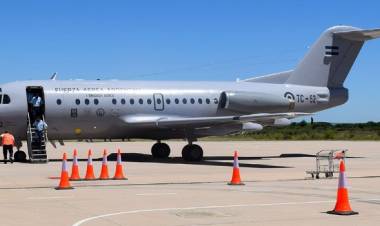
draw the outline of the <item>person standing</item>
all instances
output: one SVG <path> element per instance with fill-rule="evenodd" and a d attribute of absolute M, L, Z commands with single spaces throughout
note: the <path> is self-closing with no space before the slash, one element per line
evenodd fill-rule
<path fill-rule="evenodd" d="M 36 119 L 37 117 L 41 117 L 41 111 L 42 99 L 39 94 L 34 94 L 32 98 L 31 97 L 32 112 L 33 118 Z"/>
<path fill-rule="evenodd" d="M 8 151 L 9 153 L 9 158 L 11 163 L 13 163 L 13 147 L 15 144 L 15 140 L 13 135 L 7 131 L 4 132 L 4 133 L 0 135 L 2 139 L 3 150 L 4 160 L 4 164 L 7 164 L 8 158 Z"/>

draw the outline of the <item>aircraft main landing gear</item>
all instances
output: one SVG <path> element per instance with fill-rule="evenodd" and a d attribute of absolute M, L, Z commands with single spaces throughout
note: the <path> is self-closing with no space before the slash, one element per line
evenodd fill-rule
<path fill-rule="evenodd" d="M 201 161 L 203 158 L 203 152 L 202 148 L 198 145 L 194 144 L 189 144 L 185 146 L 184 147 L 182 151 L 182 158 L 186 161 Z"/>
<path fill-rule="evenodd" d="M 155 158 L 168 158 L 170 154 L 170 146 L 165 143 L 158 142 L 154 144 L 151 149 L 152 156 Z"/>

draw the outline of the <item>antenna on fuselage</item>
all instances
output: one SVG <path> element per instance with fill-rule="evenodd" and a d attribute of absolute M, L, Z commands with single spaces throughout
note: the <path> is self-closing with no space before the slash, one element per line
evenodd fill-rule
<path fill-rule="evenodd" d="M 54 72 L 50 78 L 52 80 L 56 80 L 57 76 L 57 72 Z"/>

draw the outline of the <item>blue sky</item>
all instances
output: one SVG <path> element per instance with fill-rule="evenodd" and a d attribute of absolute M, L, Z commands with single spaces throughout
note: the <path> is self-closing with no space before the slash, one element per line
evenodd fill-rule
<path fill-rule="evenodd" d="M 232 80 L 286 70 L 293 68 L 324 29 L 334 25 L 344 24 L 365 28 L 380 28 L 380 4 L 376 1 L 357 2 L 345 1 L 211 1 L 204 0 L 174 1 L 16 1 L 0 1 L 0 83 L 17 80 L 36 79 L 46 79 L 54 72 L 58 72 L 60 79 L 96 79 L 181 80 Z M 343 106 L 317 114 L 314 118 L 319 121 L 342 122 L 355 122 L 380 121 L 380 97 L 378 85 L 380 81 L 380 39 L 367 42 L 352 69 L 345 86 L 350 89 L 350 101 Z"/>

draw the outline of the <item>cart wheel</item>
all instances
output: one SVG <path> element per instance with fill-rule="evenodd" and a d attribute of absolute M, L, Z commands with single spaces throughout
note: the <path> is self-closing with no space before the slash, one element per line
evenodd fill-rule
<path fill-rule="evenodd" d="M 316 179 L 319 179 L 319 174 L 316 174 Z"/>
<path fill-rule="evenodd" d="M 328 172 L 326 172 L 325 175 L 326 178 L 329 178 L 330 173 Z"/>

